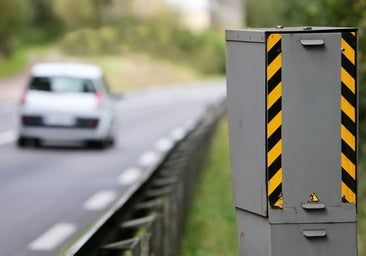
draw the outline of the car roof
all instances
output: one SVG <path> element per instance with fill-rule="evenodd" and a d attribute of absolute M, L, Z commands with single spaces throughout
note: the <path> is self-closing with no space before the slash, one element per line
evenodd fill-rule
<path fill-rule="evenodd" d="M 102 77 L 103 73 L 102 69 L 96 65 L 76 63 L 40 63 L 33 66 L 31 70 L 31 75 L 36 77 L 53 76 L 64 76 L 82 78 L 90 79 L 94 79 Z"/>

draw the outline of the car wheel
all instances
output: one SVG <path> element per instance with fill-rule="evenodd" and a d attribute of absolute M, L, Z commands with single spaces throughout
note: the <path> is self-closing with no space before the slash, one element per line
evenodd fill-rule
<path fill-rule="evenodd" d="M 107 145 L 111 147 L 113 147 L 115 144 L 115 139 L 112 137 L 107 140 Z"/>
<path fill-rule="evenodd" d="M 40 148 L 42 145 L 42 141 L 39 139 L 35 139 L 37 138 L 33 139 L 32 138 L 32 143 L 35 148 Z"/>
<path fill-rule="evenodd" d="M 103 140 L 91 140 L 86 142 L 86 146 L 89 148 L 96 149 L 101 149 L 105 148 L 106 144 L 107 143 Z"/>
<path fill-rule="evenodd" d="M 23 137 L 19 137 L 17 140 L 17 146 L 21 148 L 22 148 L 26 147 L 27 143 L 27 138 Z"/>

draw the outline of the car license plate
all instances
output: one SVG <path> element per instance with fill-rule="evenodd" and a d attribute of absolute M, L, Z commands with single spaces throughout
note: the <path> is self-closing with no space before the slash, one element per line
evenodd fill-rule
<path fill-rule="evenodd" d="M 47 125 L 51 125 L 68 126 L 72 126 L 75 124 L 75 120 L 72 116 L 68 115 L 58 114 L 54 114 L 46 116 L 45 120 L 45 124 Z"/>

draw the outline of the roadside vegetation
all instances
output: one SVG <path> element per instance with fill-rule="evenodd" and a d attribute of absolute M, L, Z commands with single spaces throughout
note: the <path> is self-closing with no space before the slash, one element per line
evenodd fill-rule
<path fill-rule="evenodd" d="M 212 29 L 194 32 L 188 29 L 179 22 L 179 13 L 172 10 L 162 10 L 158 15 L 140 16 L 132 13 L 132 1 L 118 0 L 111 1 L 97 0 L 82 0 L 78 1 L 68 0 L 36 0 L 32 1 L 12 0 L 3 0 L 0 4 L 0 65 L 0 78 L 16 74 L 35 62 L 42 61 L 76 60 L 98 64 L 105 68 L 108 79 L 112 85 L 118 89 L 123 89 L 127 87 L 135 87 L 200 79 L 212 76 L 222 76 L 225 71 L 225 43 L 223 33 Z"/>

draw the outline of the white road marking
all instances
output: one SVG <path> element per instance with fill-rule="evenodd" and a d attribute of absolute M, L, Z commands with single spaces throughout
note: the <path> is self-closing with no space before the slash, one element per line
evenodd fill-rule
<path fill-rule="evenodd" d="M 10 143 L 16 140 L 17 138 L 17 132 L 14 130 L 10 130 L 0 133 L 0 146 L 5 144 Z"/>
<path fill-rule="evenodd" d="M 83 206 L 85 210 L 92 211 L 97 211 L 105 209 L 105 208 L 117 198 L 117 192 L 110 190 L 103 190 L 97 193 L 85 202 Z"/>
<path fill-rule="evenodd" d="M 153 151 L 148 151 L 141 155 L 138 161 L 140 165 L 144 166 L 144 167 L 153 165 L 154 164 L 159 160 L 160 156 L 159 154 Z"/>
<path fill-rule="evenodd" d="M 182 127 L 178 127 L 180 128 L 175 128 L 175 129 L 171 131 L 171 137 L 176 141 L 182 140 L 185 136 L 186 134 L 186 130 Z"/>
<path fill-rule="evenodd" d="M 129 185 L 133 183 L 138 180 L 141 176 L 141 169 L 132 167 L 125 170 L 118 178 L 118 183 L 121 185 Z"/>
<path fill-rule="evenodd" d="M 160 152 L 166 152 L 170 150 L 174 145 L 173 141 L 171 139 L 167 138 L 163 138 L 158 141 L 157 142 L 155 145 L 156 149 Z"/>
<path fill-rule="evenodd" d="M 50 228 L 50 229 L 38 238 L 31 243 L 29 245 L 29 249 L 33 250 L 46 251 L 53 250 L 69 237 L 77 230 L 76 225 L 69 223 L 59 223 Z"/>

